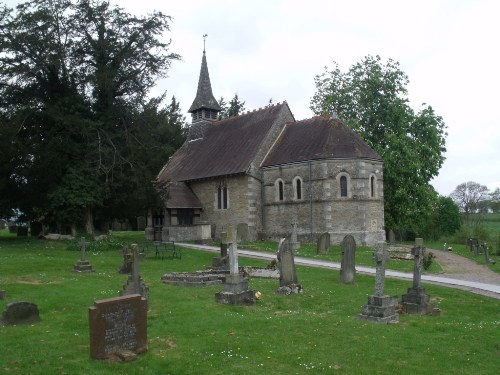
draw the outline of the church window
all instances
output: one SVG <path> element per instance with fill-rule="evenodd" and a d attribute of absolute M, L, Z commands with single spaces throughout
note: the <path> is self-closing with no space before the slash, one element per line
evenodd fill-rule
<path fill-rule="evenodd" d="M 217 195 L 217 208 L 220 209 L 227 209 L 228 207 L 228 194 L 227 187 L 225 183 L 221 183 L 218 188 Z"/>
<path fill-rule="evenodd" d="M 294 189 L 294 198 L 297 200 L 302 200 L 302 180 L 299 176 L 295 177 L 293 181 Z"/>
<path fill-rule="evenodd" d="M 284 184 L 283 180 L 279 179 L 275 181 L 275 199 L 278 201 L 283 201 L 284 199 Z"/>
<path fill-rule="evenodd" d="M 347 197 L 347 177 L 345 176 L 341 176 L 340 179 L 340 187 L 341 197 Z"/>
<path fill-rule="evenodd" d="M 377 197 L 377 182 L 376 177 L 375 175 L 371 175 L 370 178 L 370 197 L 373 198 Z"/>
<path fill-rule="evenodd" d="M 336 178 L 337 180 L 338 185 L 337 185 L 339 189 L 338 190 L 337 196 L 341 198 L 347 198 L 351 196 L 350 187 L 350 177 L 347 173 L 343 172 L 339 174 L 338 174 Z"/>

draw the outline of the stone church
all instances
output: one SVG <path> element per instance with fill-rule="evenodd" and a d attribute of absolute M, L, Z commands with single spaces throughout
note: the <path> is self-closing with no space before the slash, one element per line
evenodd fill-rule
<path fill-rule="evenodd" d="M 189 110 L 192 116 L 188 138 L 168 161 L 157 176 L 157 182 L 166 192 L 164 205 L 149 212 L 146 234 L 146 239 L 162 241 L 201 240 L 217 239 L 228 224 L 238 229 L 238 236 L 244 240 L 276 240 L 290 235 L 293 224 L 300 242 L 315 242 L 318 236 L 328 231 L 333 243 L 338 243 L 348 234 L 352 234 L 359 245 L 370 245 L 384 240 L 383 162 L 380 156 L 336 116 L 320 116 L 296 122 L 287 103 L 273 105 L 229 118 L 219 119 L 220 107 L 212 92 L 205 51 L 204 50 L 196 96 Z"/>

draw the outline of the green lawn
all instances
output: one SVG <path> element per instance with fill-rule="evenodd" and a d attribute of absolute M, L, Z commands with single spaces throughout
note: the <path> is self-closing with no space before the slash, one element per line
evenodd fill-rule
<path fill-rule="evenodd" d="M 0 289 L 7 291 L 7 299 L 0 301 L 0 310 L 9 302 L 24 300 L 35 303 L 39 306 L 42 322 L 32 325 L 1 328 L 0 373 L 5 374 L 208 374 L 394 374 L 497 374 L 500 364 L 500 300 L 433 285 L 426 285 L 426 289 L 442 311 L 441 317 L 401 315 L 398 325 L 380 325 L 358 320 L 357 316 L 374 290 L 374 280 L 372 276 L 357 275 L 355 285 L 341 285 L 338 271 L 297 266 L 298 277 L 305 293 L 291 296 L 280 296 L 275 293 L 278 286 L 277 280 L 252 279 L 249 286 L 263 294 L 253 307 L 231 307 L 215 303 L 214 295 L 221 287 L 186 288 L 160 284 L 160 277 L 166 272 L 199 270 L 211 265 L 212 254 L 184 248 L 182 259 L 157 259 L 148 256 L 141 264 L 141 275 L 150 288 L 150 310 L 148 314 L 148 338 L 149 350 L 132 363 L 115 363 L 90 359 L 89 351 L 88 308 L 95 300 L 117 296 L 127 277 L 116 272 L 122 261 L 119 250 L 123 244 L 142 240 L 142 233 L 120 232 L 104 244 L 91 246 L 87 256 L 96 271 L 90 275 L 70 272 L 79 255 L 74 242 L 52 242 L 27 238 L 21 239 L 0 233 Z M 411 281 L 386 280 L 386 294 L 402 296 L 411 285 Z M 263 265 L 268 262 L 241 258 L 240 265 Z"/>

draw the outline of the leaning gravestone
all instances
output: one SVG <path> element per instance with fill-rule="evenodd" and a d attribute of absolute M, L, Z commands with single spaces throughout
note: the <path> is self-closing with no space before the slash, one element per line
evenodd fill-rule
<path fill-rule="evenodd" d="M 351 234 L 344 237 L 344 238 L 341 244 L 341 251 L 342 255 L 341 264 L 340 277 L 341 283 L 346 284 L 350 284 L 354 283 L 355 275 L 355 259 L 356 243 L 354 238 Z"/>
<path fill-rule="evenodd" d="M 90 352 L 92 358 L 99 359 L 109 359 L 116 356 L 125 360 L 135 359 L 136 355 L 147 351 L 147 301 L 140 295 L 134 294 L 125 296 L 94 301 L 94 306 L 89 307 Z"/>
<path fill-rule="evenodd" d="M 236 235 L 233 231 L 232 226 L 227 226 L 227 239 L 229 263 L 229 275 L 226 276 L 223 290 L 215 294 L 215 299 L 218 303 L 230 305 L 254 305 L 256 302 L 255 292 L 248 289 L 249 280 L 241 275 L 239 271 L 237 246 L 236 239 Z"/>
<path fill-rule="evenodd" d="M 94 270 L 92 266 L 89 261 L 85 259 L 86 246 L 90 243 L 86 241 L 84 237 L 83 236 L 78 244 L 80 247 L 80 259 L 74 266 L 73 272 L 94 272 Z"/>
<path fill-rule="evenodd" d="M 324 254 L 328 253 L 329 248 L 331 244 L 330 234 L 327 232 L 320 235 L 317 242 L 317 254 Z"/>
<path fill-rule="evenodd" d="M 287 239 L 282 238 L 279 243 L 278 253 L 277 256 L 280 274 L 279 283 L 279 287 L 277 291 L 278 294 L 287 295 L 304 291 L 302 287 L 298 282 L 298 280 L 295 267 L 293 250 Z"/>
<path fill-rule="evenodd" d="M 415 247 L 412 248 L 412 254 L 414 257 L 414 265 L 413 284 L 411 288 L 408 288 L 407 294 L 402 296 L 402 304 L 406 313 L 413 314 L 426 314 L 431 312 L 432 308 L 430 301 L 430 296 L 425 293 L 425 289 L 421 285 L 421 278 L 423 258 L 425 254 L 425 249 L 423 246 L 423 238 L 415 238 Z"/>
<path fill-rule="evenodd" d="M 376 263 L 375 290 L 375 294 L 368 297 L 368 304 L 363 307 L 362 311 L 358 317 L 362 320 L 365 320 L 376 323 L 399 323 L 399 316 L 396 312 L 397 301 L 397 297 L 385 295 L 384 293 L 385 271 L 385 262 L 390 259 L 385 248 L 385 243 L 381 242 L 377 251 L 377 252 L 373 254 L 373 259 Z"/>
<path fill-rule="evenodd" d="M 24 301 L 18 301 L 7 304 L 2 314 L 1 325 L 7 325 L 30 324 L 35 323 L 40 321 L 39 311 L 37 305 L 33 303 Z"/>

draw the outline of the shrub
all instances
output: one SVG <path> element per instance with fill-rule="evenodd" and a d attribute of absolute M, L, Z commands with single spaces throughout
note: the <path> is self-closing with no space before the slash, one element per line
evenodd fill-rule
<path fill-rule="evenodd" d="M 423 257 L 423 266 L 424 270 L 429 270 L 432 265 L 435 256 L 433 252 L 427 252 Z"/>

